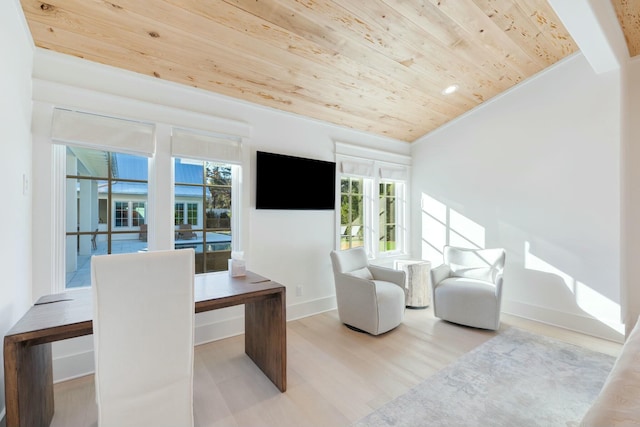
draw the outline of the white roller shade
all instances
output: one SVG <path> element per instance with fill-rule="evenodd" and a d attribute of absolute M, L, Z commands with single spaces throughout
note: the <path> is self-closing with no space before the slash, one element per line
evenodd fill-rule
<path fill-rule="evenodd" d="M 172 132 L 171 141 L 171 153 L 173 157 L 188 158 L 223 162 L 237 164 L 241 164 L 242 160 L 242 146 L 240 137 L 229 135 L 212 134 L 181 129 L 174 128 Z"/>
<path fill-rule="evenodd" d="M 395 164 L 408 166 L 411 165 L 411 157 L 408 155 L 385 151 L 347 143 L 335 141 L 335 152 L 337 156 L 343 156 L 346 158 L 363 159 L 385 163 Z"/>
<path fill-rule="evenodd" d="M 347 175 L 351 175 L 370 178 L 374 178 L 374 163 L 363 160 L 362 161 L 350 160 L 340 160 L 340 167 L 341 173 Z"/>
<path fill-rule="evenodd" d="M 53 142 L 109 151 L 121 152 L 151 157 L 155 151 L 154 124 L 116 118 L 85 112 L 81 112 L 58 108 L 54 108 L 51 132 L 51 138 Z"/>
<path fill-rule="evenodd" d="M 339 163 L 341 173 L 347 175 L 353 175 L 366 178 L 379 178 L 388 180 L 407 181 L 409 177 L 409 171 L 411 163 L 411 158 L 405 155 L 396 153 L 387 152 L 360 146 L 335 141 L 336 153 L 336 159 Z"/>
<path fill-rule="evenodd" d="M 397 166 L 384 166 L 380 166 L 379 170 L 380 174 L 380 178 L 384 179 L 400 181 L 407 181 L 408 177 L 407 167 Z"/>

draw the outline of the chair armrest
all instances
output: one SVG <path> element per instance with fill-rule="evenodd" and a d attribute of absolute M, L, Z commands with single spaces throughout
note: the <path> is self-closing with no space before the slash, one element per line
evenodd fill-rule
<path fill-rule="evenodd" d="M 390 282 L 395 284 L 399 286 L 404 290 L 405 289 L 406 273 L 402 270 L 397 270 L 385 267 L 377 266 L 373 265 L 369 265 L 368 267 L 372 274 L 375 280 L 380 280 Z"/>
<path fill-rule="evenodd" d="M 345 301 L 350 305 L 360 305 L 368 308 L 375 304 L 376 295 L 375 292 L 375 285 L 371 280 L 360 278 L 344 273 L 335 273 L 335 278 L 336 296 L 338 300 Z"/>
<path fill-rule="evenodd" d="M 497 272 L 495 275 L 494 280 L 494 284 L 496 284 L 497 285 L 502 283 L 503 279 L 503 272 Z"/>
<path fill-rule="evenodd" d="M 451 271 L 450 267 L 446 264 L 442 264 L 430 270 L 432 287 L 436 287 L 438 283 L 450 276 Z"/>
<path fill-rule="evenodd" d="M 499 299 L 501 296 L 503 281 L 503 272 L 498 272 L 495 277 L 494 282 L 496 289 L 496 294 Z"/>

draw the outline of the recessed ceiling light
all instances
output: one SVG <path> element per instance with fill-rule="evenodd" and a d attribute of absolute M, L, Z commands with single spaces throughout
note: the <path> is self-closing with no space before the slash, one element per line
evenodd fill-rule
<path fill-rule="evenodd" d="M 447 95 L 453 94 L 453 93 L 457 91 L 459 87 L 457 84 L 454 84 L 449 86 L 442 91 L 442 94 Z"/>

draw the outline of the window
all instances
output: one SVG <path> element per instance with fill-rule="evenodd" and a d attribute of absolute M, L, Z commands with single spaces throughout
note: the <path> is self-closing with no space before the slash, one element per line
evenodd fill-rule
<path fill-rule="evenodd" d="M 341 177 L 341 201 L 340 216 L 341 214 L 340 227 L 341 231 L 340 244 L 340 249 L 346 249 L 363 246 L 364 242 L 363 236 L 364 234 L 363 226 L 364 222 L 364 208 L 363 201 L 364 181 L 362 178 L 350 177 Z"/>
<path fill-rule="evenodd" d="M 176 214 L 175 218 L 176 234 L 175 245 L 176 249 L 190 247 L 196 250 L 196 273 L 227 270 L 231 252 L 232 232 L 231 227 L 233 182 L 234 170 L 239 167 L 229 164 L 206 161 L 176 158 L 175 163 L 175 186 Z"/>
<path fill-rule="evenodd" d="M 175 225 L 184 224 L 188 224 L 196 226 L 198 225 L 198 218 L 199 206 L 202 204 L 200 203 L 179 202 L 175 204 Z"/>
<path fill-rule="evenodd" d="M 174 223 L 176 225 L 183 224 L 185 223 L 184 218 L 185 220 L 184 209 L 184 203 L 177 203 L 175 204 Z"/>
<path fill-rule="evenodd" d="M 115 202 L 115 227 L 126 227 L 130 224 L 128 222 L 129 212 L 128 207 L 128 202 Z"/>
<path fill-rule="evenodd" d="M 380 253 L 396 251 L 397 247 L 397 206 L 396 202 L 397 196 L 396 188 L 397 184 L 393 182 L 380 182 L 379 187 L 379 243 L 378 250 Z"/>
<path fill-rule="evenodd" d="M 114 201 L 114 227 L 119 228 L 139 227 L 140 225 L 145 224 L 145 202 L 133 201 Z"/>
<path fill-rule="evenodd" d="M 132 226 L 137 227 L 145 223 L 145 219 L 146 209 L 144 202 L 131 202 L 132 210 L 131 209 L 132 215 Z"/>
<path fill-rule="evenodd" d="M 148 193 L 148 162 L 146 157 L 77 147 L 67 146 L 65 166 L 66 174 L 66 207 L 65 211 L 66 231 L 66 273 L 65 288 L 85 287 L 91 285 L 90 272 L 90 261 L 93 254 L 102 254 L 136 252 L 147 248 L 146 239 L 140 239 L 141 225 L 145 224 L 146 208 Z"/>
<path fill-rule="evenodd" d="M 38 266 L 35 276 L 39 292 L 50 291 L 57 293 L 69 288 L 90 286 L 90 260 L 92 255 L 172 249 L 179 232 L 185 244 L 193 244 L 200 238 L 198 265 L 202 265 L 201 271 L 207 271 L 214 257 L 207 255 L 215 250 L 241 250 L 240 230 L 242 201 L 240 185 L 231 185 L 231 208 L 226 212 L 214 211 L 217 230 L 206 225 L 207 201 L 204 191 L 217 185 L 205 183 L 202 170 L 197 197 L 193 198 L 193 186 L 188 194 L 175 193 L 177 185 L 166 178 L 180 175 L 187 167 L 183 164 L 172 174 L 175 158 L 200 159 L 201 169 L 205 160 L 230 167 L 232 183 L 240 182 L 243 161 L 242 138 L 250 135 L 249 127 L 242 122 L 213 120 L 212 126 L 228 129 L 231 133 L 214 133 L 207 130 L 184 130 L 164 123 L 160 125 L 143 120 L 111 117 L 100 114 L 61 108 L 48 104 L 53 110 L 53 117 L 42 126 L 51 126 L 35 142 L 41 149 L 41 155 L 34 157 L 39 178 L 35 180 L 39 192 L 51 191 L 51 197 L 34 198 L 34 211 L 48 211 L 52 213 L 34 221 L 34 231 L 51 238 L 49 248 L 36 255 Z M 179 206 L 176 217 L 180 224 L 171 224 L 171 210 L 175 208 L 174 203 Z M 221 235 L 219 241 L 211 241 L 214 232 Z M 218 209 L 222 202 L 209 203 Z M 192 230 L 177 230 L 181 227 L 191 226 Z M 176 180 L 181 183 L 192 184 L 189 180 Z M 221 268 L 222 262 L 216 262 L 216 270 Z M 230 239 L 232 228 L 236 237 Z M 158 143 L 169 140 L 170 144 Z"/>
<path fill-rule="evenodd" d="M 340 215 L 339 220 L 340 232 L 338 248 L 343 249 L 358 247 L 364 247 L 369 257 L 390 256 L 406 253 L 406 182 L 410 158 L 403 156 L 384 153 L 373 150 L 367 151 L 362 148 L 336 142 L 337 155 L 336 159 L 340 169 Z M 354 152 L 364 155 L 370 154 L 374 158 L 353 157 Z M 398 163 L 390 163 L 383 159 L 388 158 L 398 159 Z"/>
<path fill-rule="evenodd" d="M 198 208 L 199 204 L 197 203 L 187 203 L 187 223 L 192 225 L 196 225 L 198 222 Z"/>
<path fill-rule="evenodd" d="M 376 255 L 389 254 L 403 250 L 402 236 L 399 232 L 401 225 L 398 221 L 403 217 L 398 200 L 403 199 L 403 183 L 388 181 L 379 181 L 377 203 L 372 203 L 376 199 L 369 194 L 371 180 L 356 177 L 342 176 L 341 181 L 340 234 L 340 248 L 345 249 L 364 246 L 374 251 Z M 366 213 L 368 209 L 378 212 L 378 226 L 376 230 L 367 219 Z M 372 228 L 371 239 L 377 239 L 378 245 L 374 248 L 370 245 L 365 245 L 366 235 L 365 230 Z M 369 199 L 371 202 L 365 203 Z"/>

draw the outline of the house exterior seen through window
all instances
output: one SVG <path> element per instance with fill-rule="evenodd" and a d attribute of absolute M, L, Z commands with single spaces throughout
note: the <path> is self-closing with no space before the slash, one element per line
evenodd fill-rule
<path fill-rule="evenodd" d="M 196 273 L 226 270 L 231 254 L 232 177 L 232 165 L 206 161 L 176 158 L 175 163 L 175 225 L 176 229 L 175 244 L 176 249 L 190 247 L 196 251 Z"/>
<path fill-rule="evenodd" d="M 146 222 L 146 207 L 148 195 L 148 161 L 146 157 L 68 146 L 66 150 L 66 239 L 65 248 L 66 277 L 65 288 L 86 287 L 91 285 L 90 270 L 91 255 L 135 252 L 146 249 L 146 231 L 143 240 L 141 230 Z"/>
<path fill-rule="evenodd" d="M 90 262 L 92 255 L 103 254 L 129 253 L 147 250 L 148 157 L 76 147 L 66 146 L 66 173 L 65 288 L 87 287 L 91 285 Z M 226 270 L 231 253 L 231 225 L 232 171 L 235 166 L 227 164 L 179 159 L 174 159 L 175 171 L 174 197 L 175 201 L 174 222 L 175 231 L 174 244 L 176 249 L 193 248 L 196 253 L 196 273 Z"/>

